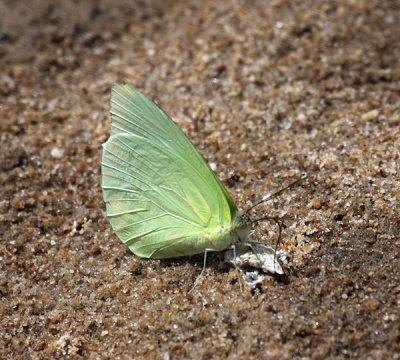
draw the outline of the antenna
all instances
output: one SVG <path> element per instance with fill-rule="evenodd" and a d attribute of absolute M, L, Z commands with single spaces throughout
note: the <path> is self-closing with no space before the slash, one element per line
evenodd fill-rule
<path fill-rule="evenodd" d="M 304 180 L 308 177 L 307 173 L 304 173 L 300 178 L 291 183 L 285 187 L 268 196 L 249 208 L 244 212 L 249 213 L 249 211 L 261 204 L 271 199 L 272 198 L 277 196 L 284 192 L 286 190 L 292 187 L 298 183 Z M 258 219 L 260 220 L 255 220 L 257 221 L 264 220 L 262 219 Z"/>

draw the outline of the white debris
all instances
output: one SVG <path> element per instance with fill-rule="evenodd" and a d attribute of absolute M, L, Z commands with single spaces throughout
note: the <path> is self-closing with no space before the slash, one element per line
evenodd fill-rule
<path fill-rule="evenodd" d="M 287 263 L 287 256 L 283 251 L 279 250 L 275 253 L 275 249 L 267 244 L 264 246 L 252 244 L 256 253 L 253 252 L 251 248 L 236 248 L 236 265 L 239 269 L 245 282 L 250 285 L 254 285 L 262 281 L 266 277 L 266 273 L 273 274 L 283 275 L 284 273 L 281 263 Z M 225 262 L 229 263 L 235 267 L 235 263 L 233 253 L 233 249 L 230 249 L 225 252 L 224 258 Z M 247 270 L 248 266 L 254 268 L 254 270 Z"/>

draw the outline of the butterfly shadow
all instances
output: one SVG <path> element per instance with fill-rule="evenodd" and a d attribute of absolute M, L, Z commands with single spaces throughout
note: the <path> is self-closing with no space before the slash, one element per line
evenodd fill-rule
<path fill-rule="evenodd" d="M 176 269 L 175 273 L 179 275 L 179 282 L 182 283 L 182 277 L 186 283 L 186 281 L 193 281 L 188 285 L 192 286 L 195 281 L 199 280 L 201 281 L 206 279 L 208 274 L 213 273 L 217 273 L 221 274 L 228 273 L 232 270 L 232 266 L 224 261 L 224 252 L 207 252 L 207 259 L 204 274 L 202 275 L 203 279 L 198 279 L 203 268 L 204 262 L 204 254 L 196 254 L 196 255 L 164 259 L 160 259 L 160 265 L 167 268 Z M 236 278 L 232 283 L 237 282 Z"/>
<path fill-rule="evenodd" d="M 207 260 L 205 270 L 200 278 L 204 263 L 204 254 L 200 254 L 189 256 L 165 259 L 160 260 L 160 265 L 167 268 L 173 269 L 176 276 L 172 278 L 170 283 L 176 284 L 178 281 L 181 286 L 183 282 L 193 281 L 188 285 L 192 288 L 194 283 L 199 281 L 202 282 L 207 278 L 207 274 L 226 274 L 231 272 L 234 268 L 231 264 L 225 261 L 225 256 L 224 252 L 209 252 L 207 255 Z M 290 269 L 287 269 L 283 274 L 272 274 L 263 273 L 267 276 L 273 277 L 277 283 L 290 284 Z M 243 276 L 248 272 L 254 271 L 257 269 L 249 265 L 240 268 L 239 276 L 242 278 L 238 279 L 236 275 L 229 281 L 233 285 L 240 281 L 244 282 Z M 253 285 L 246 282 L 246 287 L 250 285 L 251 291 L 262 286 L 262 282 Z M 179 271 L 175 271 L 176 268 Z"/>

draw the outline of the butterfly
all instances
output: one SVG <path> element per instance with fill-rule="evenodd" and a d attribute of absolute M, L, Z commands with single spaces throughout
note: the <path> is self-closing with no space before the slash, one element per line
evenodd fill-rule
<path fill-rule="evenodd" d="M 153 102 L 132 85 L 113 85 L 111 97 L 111 136 L 103 146 L 102 167 L 102 187 L 107 216 L 114 231 L 136 256 L 147 258 L 163 259 L 204 253 L 204 271 L 207 252 L 232 248 L 235 255 L 236 243 L 242 243 L 251 247 L 254 242 L 248 240 L 253 222 L 248 212 L 239 211 L 234 202 L 221 182 L 205 160 L 177 125 Z"/>

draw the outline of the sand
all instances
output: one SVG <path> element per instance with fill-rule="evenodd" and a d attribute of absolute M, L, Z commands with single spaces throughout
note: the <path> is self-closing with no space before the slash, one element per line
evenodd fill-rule
<path fill-rule="evenodd" d="M 398 359 L 400 355 L 400 190 L 400 3 L 396 1 L 217 1 L 96 1 L 74 2 L 34 0 L 28 3 L 1 1 L 0 54 L 0 359 Z M 244 209 L 307 172 L 309 179 L 253 211 L 254 217 L 271 216 L 281 221 L 283 229 L 279 249 L 290 257 L 283 277 L 267 276 L 260 284 L 240 290 L 234 268 L 225 262 L 223 253 L 210 254 L 206 270 L 194 292 L 188 294 L 202 267 L 203 255 L 164 260 L 139 259 L 115 236 L 108 222 L 102 197 L 100 167 L 102 146 L 110 134 L 109 99 L 113 83 L 131 83 L 156 101 L 179 125 L 219 175 L 238 207 Z M 258 229 L 266 240 L 276 242 L 276 224 L 264 222 Z"/>

